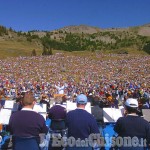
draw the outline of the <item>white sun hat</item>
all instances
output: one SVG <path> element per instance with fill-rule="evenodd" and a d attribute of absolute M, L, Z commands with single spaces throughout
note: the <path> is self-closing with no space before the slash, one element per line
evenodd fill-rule
<path fill-rule="evenodd" d="M 138 107 L 138 103 L 137 99 L 132 98 L 128 98 L 125 103 L 125 107 L 126 106 L 134 108 Z"/>

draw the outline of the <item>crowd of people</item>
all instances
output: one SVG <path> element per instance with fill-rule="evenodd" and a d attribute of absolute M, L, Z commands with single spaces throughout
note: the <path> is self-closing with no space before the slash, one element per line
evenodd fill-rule
<path fill-rule="evenodd" d="M 23 150 L 40 150 L 40 138 L 39 134 L 42 133 L 48 134 L 48 129 L 51 135 L 47 142 L 48 142 L 47 149 L 50 150 L 64 150 L 62 149 L 71 150 L 91 150 L 95 149 L 101 150 L 105 150 L 105 136 L 101 130 L 102 126 L 97 122 L 101 121 L 92 113 L 92 114 L 85 110 L 88 100 L 87 96 L 84 94 L 78 94 L 75 100 L 76 102 L 76 109 L 67 112 L 66 108 L 62 104 L 62 97 L 61 99 L 57 97 L 54 105 L 49 109 L 47 117 L 51 120 L 50 126 L 46 126 L 44 119 L 41 115 L 33 111 L 33 108 L 36 102 L 36 101 L 32 92 L 26 92 L 22 99 L 22 107 L 21 111 L 13 112 L 10 118 L 8 127 L 9 131 L 13 136 L 13 149 L 18 150 L 22 149 Z M 121 138 L 123 141 L 122 145 L 116 142 L 112 142 L 112 147 L 109 149 L 114 148 L 117 150 L 144 150 L 144 149 L 148 150 L 150 145 L 150 125 L 148 121 L 138 115 L 138 107 L 139 105 L 137 99 L 132 98 L 128 98 L 124 104 L 125 111 L 124 112 L 124 116 L 118 119 L 113 130 L 119 135 L 114 138 Z M 97 116 L 101 116 L 100 108 L 94 111 L 98 112 Z M 128 140 L 127 144 L 126 142 L 127 138 Z"/>
<path fill-rule="evenodd" d="M 15 99 L 20 96 L 21 92 L 31 90 L 35 95 L 37 99 L 42 97 L 42 95 L 46 95 L 47 99 L 53 98 L 57 94 L 65 94 L 68 98 L 73 99 L 78 93 L 83 93 L 90 97 L 91 95 L 99 99 L 99 100 L 104 99 L 111 101 L 115 99 L 122 101 L 124 101 L 127 97 L 131 96 L 138 99 L 142 104 L 141 98 L 146 99 L 150 94 L 150 56 L 144 56 L 122 55 L 108 54 L 110 55 L 96 54 L 87 57 L 83 56 L 78 56 L 66 55 L 62 53 L 57 53 L 54 55 L 45 57 L 41 56 L 35 57 L 25 57 L 11 58 L 0 60 L 0 99 Z"/>
<path fill-rule="evenodd" d="M 124 104 L 129 98 L 138 99 L 138 109 L 150 109 L 149 99 L 150 101 L 150 56 L 128 55 L 117 55 L 113 54 L 105 55 L 100 53 L 96 53 L 88 56 L 78 56 L 60 53 L 56 53 L 55 55 L 44 57 L 43 56 L 8 58 L 9 59 L 0 60 L 0 101 L 5 100 L 12 99 L 18 103 L 20 103 L 19 113 L 14 113 L 11 118 L 10 123 L 14 135 L 16 127 L 19 125 L 18 130 L 21 126 L 21 130 L 24 125 L 28 126 L 28 122 L 24 122 L 24 118 L 21 118 L 20 126 L 12 117 L 18 115 L 22 115 L 22 113 L 30 113 L 31 115 L 28 119 L 32 118 L 30 122 L 34 120 L 32 117 L 33 112 L 31 110 L 35 102 L 34 100 L 41 103 L 47 104 L 47 109 L 48 117 L 52 119 L 51 126 L 54 130 L 65 128 L 65 123 L 68 127 L 68 134 L 77 138 L 86 138 L 91 133 L 100 133 L 95 120 L 92 115 L 84 111 L 86 103 L 89 101 L 93 106 L 97 105 L 101 108 L 106 107 L 113 107 L 118 108 L 118 106 Z M 63 106 L 63 102 L 65 103 L 67 100 L 72 101 L 76 101 L 78 109 L 67 113 Z M 42 131 L 47 132 L 46 127 L 42 124 L 37 126 L 36 135 Z M 62 96 L 61 106 L 59 99 L 57 102 L 57 95 Z M 51 100 L 55 100 L 55 105 L 51 108 Z M 119 133 L 120 131 L 119 126 L 114 129 Z M 30 95 L 26 94 L 30 91 L 34 96 L 34 98 Z M 86 130 L 82 130 L 85 129 L 79 127 L 84 126 Z M 37 117 L 44 122 L 38 115 Z M 19 117 L 14 117 L 16 120 Z M 77 122 L 80 122 L 77 127 Z M 78 132 L 80 128 L 82 131 Z"/>

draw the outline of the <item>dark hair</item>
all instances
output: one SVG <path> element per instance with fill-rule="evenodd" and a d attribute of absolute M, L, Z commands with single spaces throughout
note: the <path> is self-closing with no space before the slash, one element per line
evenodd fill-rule
<path fill-rule="evenodd" d="M 84 106 L 86 106 L 87 103 L 84 104 L 76 103 L 77 107 Z"/>
<path fill-rule="evenodd" d="M 133 107 L 125 106 L 126 110 L 127 110 L 128 114 L 135 113 L 137 114 L 138 110 L 137 112 L 137 108 L 134 107 L 133 109 Z"/>
<path fill-rule="evenodd" d="M 29 92 L 24 93 L 24 98 L 23 96 L 22 102 L 24 106 L 31 105 L 32 105 L 35 100 L 35 99 L 32 92 L 29 91 Z"/>

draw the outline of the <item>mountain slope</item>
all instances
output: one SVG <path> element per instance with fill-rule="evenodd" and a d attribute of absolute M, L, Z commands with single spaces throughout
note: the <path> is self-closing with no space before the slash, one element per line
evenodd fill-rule
<path fill-rule="evenodd" d="M 136 50 L 137 53 L 141 53 L 144 49 L 145 46 L 147 46 L 145 51 L 149 53 L 150 33 L 150 24 L 146 24 L 146 25 L 134 27 L 122 28 L 115 28 L 103 29 L 84 25 L 74 26 L 69 26 L 52 31 L 39 31 L 17 32 L 12 29 L 7 29 L 0 25 L 0 50 L 1 54 L 0 57 L 11 56 L 27 56 L 31 55 L 32 50 L 35 49 L 38 55 L 41 55 L 43 48 L 48 49 L 58 50 L 73 51 L 81 51 L 88 50 L 93 51 L 97 50 L 101 51 L 105 51 L 109 50 L 113 53 L 117 51 L 118 52 L 127 51 L 125 52 L 130 53 L 130 50 Z"/>
<path fill-rule="evenodd" d="M 101 29 L 96 27 L 93 27 L 84 25 L 81 25 L 77 26 L 68 26 L 57 30 L 59 31 L 60 30 L 64 32 L 71 33 L 69 32 L 74 33 L 80 33 L 91 34 L 96 33 L 101 31 Z"/>

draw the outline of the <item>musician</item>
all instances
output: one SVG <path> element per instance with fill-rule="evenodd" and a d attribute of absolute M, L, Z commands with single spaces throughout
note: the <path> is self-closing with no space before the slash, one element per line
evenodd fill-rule
<path fill-rule="evenodd" d="M 85 107 L 87 103 L 87 99 L 86 95 L 82 94 L 79 94 L 76 98 L 77 105 L 77 109 L 70 111 L 67 113 L 66 124 L 68 128 L 68 137 L 73 137 L 77 140 L 78 139 L 84 140 L 89 137 L 90 134 L 99 134 L 99 131 L 97 123 L 94 117 L 89 113 L 85 110 Z M 91 150 L 93 148 L 89 146 L 90 147 L 85 147 L 81 149 Z M 71 150 L 77 147 L 68 147 L 67 149 Z"/>
<path fill-rule="evenodd" d="M 50 108 L 50 105 L 49 100 L 48 100 L 46 95 L 42 95 L 42 97 L 40 101 L 40 104 L 46 104 L 46 108 L 47 106 L 46 111 L 48 112 Z"/>
<path fill-rule="evenodd" d="M 54 130 L 60 130 L 65 129 L 65 125 L 66 113 L 66 108 L 65 108 L 63 104 L 62 106 L 62 99 L 61 97 L 57 97 L 55 100 L 55 105 L 52 107 L 50 109 L 48 113 L 49 118 L 52 120 L 51 125 L 51 129 Z"/>
<path fill-rule="evenodd" d="M 17 150 L 31 150 L 35 149 L 38 150 L 39 148 L 39 144 L 40 140 L 39 135 L 41 133 L 47 133 L 48 131 L 48 129 L 45 123 L 43 116 L 37 113 L 32 110 L 34 106 L 35 102 L 35 100 L 33 94 L 30 92 L 26 92 L 22 100 L 23 107 L 20 112 L 19 110 L 11 115 L 9 123 L 9 129 L 14 138 L 14 143 L 13 141 L 14 149 Z M 26 142 L 26 146 L 25 144 Z"/>
<path fill-rule="evenodd" d="M 118 136 L 123 137 L 121 138 L 128 137 L 132 137 L 130 138 L 137 137 L 139 140 L 139 142 L 142 138 L 143 140 L 145 139 L 147 140 L 147 144 L 150 144 L 150 124 L 145 120 L 141 117 L 137 115 L 138 102 L 137 99 L 130 98 L 126 100 L 125 105 L 125 112 L 127 115 L 118 119 L 114 128 L 114 131 L 118 133 Z M 140 150 L 145 149 L 142 147 L 138 147 L 140 146 L 134 147 L 133 144 L 130 148 L 129 146 L 128 148 L 123 145 L 120 148 L 121 150 L 128 149 L 132 150 L 130 149 Z"/>
<path fill-rule="evenodd" d="M 118 109 L 118 99 L 117 101 L 114 97 L 112 100 L 108 102 L 108 103 L 109 106 L 107 107 L 114 108 Z"/>
<path fill-rule="evenodd" d="M 58 133 L 62 135 L 60 136 L 64 136 L 64 132 L 62 132 L 66 130 L 65 118 L 66 120 L 66 107 L 61 103 L 64 102 L 64 97 L 62 102 L 62 97 L 56 97 L 55 100 L 55 105 L 52 107 L 50 109 L 48 113 L 48 117 L 51 119 L 51 123 L 50 128 L 52 130 L 52 134 Z M 61 146 L 57 147 L 53 146 L 53 137 L 49 143 L 49 150 L 61 150 L 64 148 Z"/>

